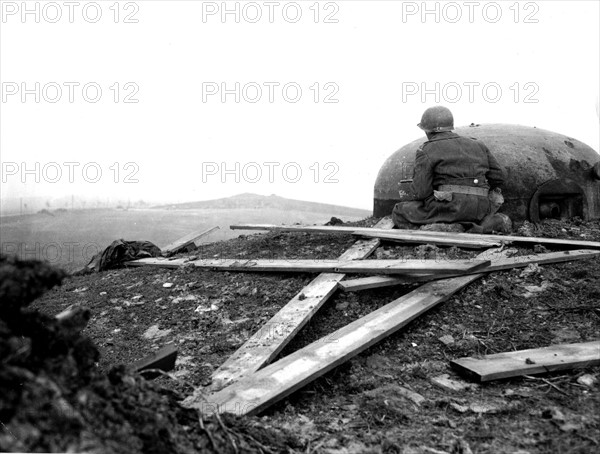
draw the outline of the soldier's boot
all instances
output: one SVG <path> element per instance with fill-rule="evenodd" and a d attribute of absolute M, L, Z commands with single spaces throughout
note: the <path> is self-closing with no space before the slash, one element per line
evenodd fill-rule
<path fill-rule="evenodd" d="M 512 222 L 510 218 L 506 215 L 501 213 L 494 213 L 496 214 L 491 214 L 485 217 L 480 224 L 479 227 L 481 227 L 481 232 L 472 232 L 475 233 L 482 233 L 486 234 L 495 232 L 502 233 L 510 233 L 512 230 Z"/>
<path fill-rule="evenodd" d="M 392 212 L 392 220 L 394 224 L 394 228 L 399 229 L 410 230 L 419 228 L 419 226 L 411 223 L 403 216 L 400 213 L 398 209 L 398 203 Z"/>
<path fill-rule="evenodd" d="M 420 230 L 427 231 L 446 232 L 461 233 L 465 231 L 465 228 L 461 224 L 457 223 L 434 223 L 432 224 L 428 224 L 420 226 Z"/>
<path fill-rule="evenodd" d="M 408 230 L 418 230 L 420 226 L 416 224 L 413 224 L 409 222 L 401 222 L 395 221 L 394 223 L 394 227 L 395 229 Z"/>

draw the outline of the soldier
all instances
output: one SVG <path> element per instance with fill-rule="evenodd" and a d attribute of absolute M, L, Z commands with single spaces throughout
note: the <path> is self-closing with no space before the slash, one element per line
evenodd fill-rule
<path fill-rule="evenodd" d="M 503 200 L 500 187 L 504 180 L 503 171 L 495 158 L 484 144 L 474 139 L 462 137 L 451 131 L 455 128 L 451 111 L 441 105 L 426 109 L 418 126 L 426 133 L 428 140 L 416 152 L 413 181 L 409 191 L 400 191 L 401 202 L 395 205 L 392 214 L 393 221 L 397 228 L 417 228 L 421 225 L 444 223 L 449 224 L 458 223 L 476 233 L 496 231 L 510 231 L 510 220 L 506 215 L 495 214 Z"/>

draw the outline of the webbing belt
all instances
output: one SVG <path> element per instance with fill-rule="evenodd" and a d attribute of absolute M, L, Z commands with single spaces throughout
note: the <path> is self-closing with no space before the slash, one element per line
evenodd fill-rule
<path fill-rule="evenodd" d="M 488 189 L 468 186 L 456 185 L 440 185 L 437 190 L 440 191 L 458 193 L 474 195 L 482 196 L 487 197 L 489 192 Z"/>

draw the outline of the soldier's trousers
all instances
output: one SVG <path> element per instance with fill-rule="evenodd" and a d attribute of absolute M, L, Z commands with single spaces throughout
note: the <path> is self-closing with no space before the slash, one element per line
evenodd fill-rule
<path fill-rule="evenodd" d="M 392 214 L 392 218 L 396 227 L 405 227 L 411 224 L 420 225 L 436 223 L 455 223 L 476 224 L 482 221 L 485 216 L 490 213 L 490 203 L 487 196 L 480 196 L 468 194 L 452 193 L 452 201 L 439 201 L 433 195 L 422 201 L 409 201 L 397 203 L 394 208 Z"/>

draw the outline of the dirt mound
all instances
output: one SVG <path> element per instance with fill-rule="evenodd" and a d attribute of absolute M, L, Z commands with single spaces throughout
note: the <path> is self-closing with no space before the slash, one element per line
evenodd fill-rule
<path fill-rule="evenodd" d="M 201 419 L 195 411 L 182 408 L 177 402 L 183 397 L 131 373 L 123 366 L 115 366 L 106 374 L 100 373 L 97 365 L 99 354 L 92 341 L 80 334 L 81 323 L 72 324 L 70 319 L 62 321 L 26 308 L 34 299 L 61 282 L 65 274 L 43 263 L 0 257 L 0 363 L 0 419 L 3 429 L 0 433 L 0 451 L 129 453 L 256 452 L 286 452 L 296 444 L 295 439 L 280 430 L 263 427 L 254 419 L 240 419 L 230 416 Z"/>

